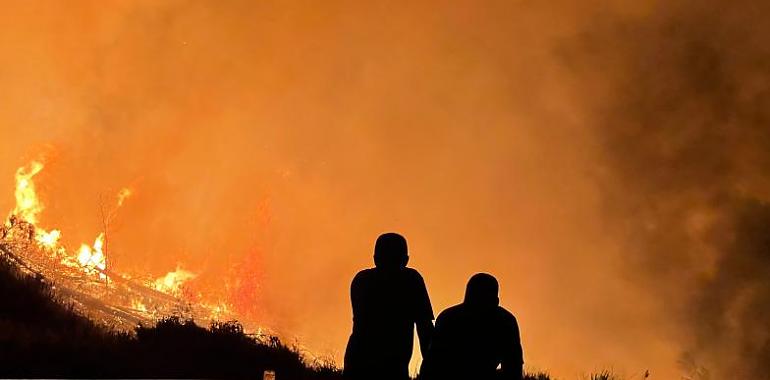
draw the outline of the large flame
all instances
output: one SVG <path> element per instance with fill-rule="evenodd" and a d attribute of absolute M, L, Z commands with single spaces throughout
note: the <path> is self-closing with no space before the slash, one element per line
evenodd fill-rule
<path fill-rule="evenodd" d="M 107 277 L 103 272 L 106 268 L 106 258 L 103 251 L 104 241 L 104 234 L 100 233 L 97 237 L 92 247 L 86 244 L 82 244 L 78 252 L 77 258 L 79 263 L 87 273 L 97 273 L 103 278 Z"/>
<path fill-rule="evenodd" d="M 37 215 L 45 208 L 38 198 L 33 177 L 43 169 L 44 165 L 38 161 L 32 161 L 29 165 L 19 168 L 16 173 L 16 188 L 15 192 L 16 206 L 12 214 L 21 219 L 35 225 L 37 222 Z"/>
<path fill-rule="evenodd" d="M 61 234 L 59 230 L 54 229 L 49 232 L 44 229 L 37 226 L 38 218 L 38 214 L 44 210 L 44 204 L 39 200 L 36 189 L 35 183 L 33 179 L 44 167 L 43 163 L 39 161 L 33 161 L 25 166 L 17 169 L 15 177 L 16 181 L 15 195 L 16 205 L 11 214 L 11 216 L 35 226 L 34 235 L 35 240 L 42 246 L 52 250 L 57 247 Z"/>
<path fill-rule="evenodd" d="M 197 274 L 177 267 L 176 271 L 169 272 L 164 276 L 157 279 L 153 283 L 155 288 L 160 291 L 177 296 L 180 296 L 182 292 L 183 286 L 186 282 L 197 277 Z"/>
<path fill-rule="evenodd" d="M 35 160 L 16 171 L 16 186 L 15 193 L 16 205 L 9 220 L 20 220 L 28 223 L 34 227 L 34 239 L 41 247 L 55 253 L 61 253 L 64 249 L 58 245 L 62 235 L 60 230 L 56 229 L 48 231 L 38 225 L 38 215 L 46 208 L 38 196 L 35 184 L 34 177 L 44 169 L 44 164 L 40 161 Z M 76 255 L 77 262 L 88 274 L 97 274 L 102 278 L 106 277 L 104 273 L 107 261 L 104 251 L 104 231 L 97 236 L 93 245 L 82 244 Z M 118 206 L 122 205 L 125 200 L 132 192 L 128 189 L 122 189 L 118 195 Z M 62 258 L 62 263 L 66 265 L 72 265 L 73 261 L 71 256 Z"/>

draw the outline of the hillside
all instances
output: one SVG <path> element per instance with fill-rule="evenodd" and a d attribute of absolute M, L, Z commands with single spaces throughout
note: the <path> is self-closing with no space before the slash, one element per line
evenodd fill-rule
<path fill-rule="evenodd" d="M 341 379 L 339 370 L 328 364 L 307 362 L 296 350 L 283 344 L 275 337 L 255 337 L 245 334 L 237 322 L 215 323 L 207 328 L 200 327 L 191 321 L 169 318 L 160 321 L 153 327 L 137 327 L 133 334 L 115 332 L 108 328 L 95 324 L 58 300 L 52 287 L 41 278 L 21 273 L 13 264 L 2 257 L 0 264 L 0 354 L 3 359 L 0 365 L 0 377 L 95 378 L 111 377 L 184 378 L 261 378 L 264 370 L 274 370 L 280 379 Z"/>

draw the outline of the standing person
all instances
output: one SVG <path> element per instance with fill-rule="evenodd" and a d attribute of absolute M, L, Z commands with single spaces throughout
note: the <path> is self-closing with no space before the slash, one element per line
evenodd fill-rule
<path fill-rule="evenodd" d="M 492 275 L 480 273 L 471 277 L 467 285 L 464 302 L 441 312 L 437 319 L 433 341 L 421 367 L 421 379 L 428 380 L 474 379 L 481 380 L 495 379 L 522 380 L 523 355 L 518 324 L 514 316 L 499 305 L 498 290 L 498 282 Z M 496 377 L 497 365 L 501 365 L 502 377 Z"/>
<path fill-rule="evenodd" d="M 353 312 L 353 329 L 346 349 L 344 363 L 344 378 L 354 380 L 405 380 L 409 379 L 408 366 L 413 350 L 414 328 L 416 324 L 421 352 L 425 353 L 432 337 L 434 316 L 425 284 L 422 277 L 416 270 L 406 267 L 409 258 L 406 239 L 401 235 L 394 233 L 384 233 L 376 241 L 374 251 L 374 268 L 362 270 L 354 278 L 351 285 L 351 300 Z"/>

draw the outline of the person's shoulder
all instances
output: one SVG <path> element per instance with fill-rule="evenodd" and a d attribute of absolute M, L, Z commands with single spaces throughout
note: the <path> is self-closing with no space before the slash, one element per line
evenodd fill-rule
<path fill-rule="evenodd" d="M 375 269 L 373 268 L 369 268 L 360 271 L 354 276 L 353 281 L 354 283 L 362 281 L 366 281 L 366 279 L 372 277 L 374 274 Z"/>
<path fill-rule="evenodd" d="M 442 320 L 451 319 L 458 315 L 463 313 L 464 308 L 464 304 L 458 304 L 453 306 L 449 307 L 440 313 L 437 319 L 438 320 Z"/>
<path fill-rule="evenodd" d="M 360 270 L 357 274 L 357 276 L 360 275 L 369 275 L 375 272 L 376 270 L 376 268 L 365 268 L 367 269 Z"/>
<path fill-rule="evenodd" d="M 406 267 L 404 270 L 405 276 L 411 280 L 422 282 L 424 282 L 422 275 L 415 269 L 414 268 Z"/>
<path fill-rule="evenodd" d="M 502 322 L 506 324 L 517 324 L 517 321 L 515 316 L 509 311 L 501 306 L 497 306 L 497 311 L 498 319 Z"/>

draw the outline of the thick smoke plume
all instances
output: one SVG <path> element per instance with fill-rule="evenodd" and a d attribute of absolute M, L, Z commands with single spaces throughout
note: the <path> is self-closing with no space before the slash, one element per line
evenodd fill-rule
<path fill-rule="evenodd" d="M 583 37 L 580 53 L 587 58 L 579 70 L 602 87 L 593 108 L 598 124 L 597 134 L 605 164 L 600 174 L 610 231 L 623 238 L 627 265 L 633 269 L 632 279 L 655 294 L 675 325 L 660 325 L 660 330 L 673 329 L 684 350 L 680 362 L 688 376 L 719 379 L 766 379 L 770 368 L 770 203 L 770 48 L 770 26 L 763 21 L 770 12 L 768 4 L 754 1 L 662 3 L 640 16 L 598 21 L 598 26 Z"/>

